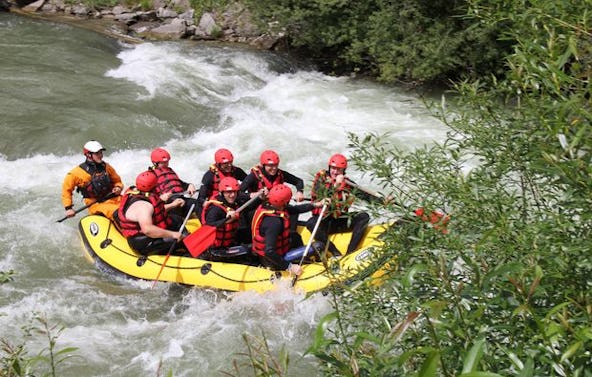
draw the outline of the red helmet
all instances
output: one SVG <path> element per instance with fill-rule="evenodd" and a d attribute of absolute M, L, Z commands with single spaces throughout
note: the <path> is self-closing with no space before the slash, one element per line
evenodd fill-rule
<path fill-rule="evenodd" d="M 90 153 L 95 153 L 97 152 L 106 150 L 98 141 L 94 140 L 91 140 L 84 144 L 83 148 L 83 152 L 85 156 L 89 154 Z"/>
<path fill-rule="evenodd" d="M 151 161 L 155 164 L 161 162 L 165 162 L 170 161 L 171 156 L 170 156 L 169 152 L 162 148 L 155 148 L 151 153 Z"/>
<path fill-rule="evenodd" d="M 267 199 L 270 204 L 275 207 L 282 207 L 288 204 L 288 203 L 292 197 L 292 191 L 289 187 L 284 184 L 281 184 L 274 186 L 270 189 L 268 194 Z"/>
<path fill-rule="evenodd" d="M 141 173 L 136 177 L 136 188 L 141 191 L 145 192 L 149 192 L 153 190 L 157 183 L 157 178 L 156 174 L 152 171 L 148 170 Z"/>
<path fill-rule="evenodd" d="M 273 164 L 274 165 L 279 165 L 280 160 L 279 156 L 275 151 L 271 150 L 266 150 L 261 154 L 260 159 L 260 163 L 263 165 Z"/>
<path fill-rule="evenodd" d="M 221 192 L 234 191 L 238 191 L 239 189 L 239 184 L 237 180 L 233 177 L 224 177 L 219 183 L 219 191 Z"/>
<path fill-rule="evenodd" d="M 228 163 L 232 163 L 233 161 L 233 156 L 231 152 L 227 149 L 221 148 L 216 151 L 214 156 L 215 158 L 215 163 L 217 164 Z"/>
<path fill-rule="evenodd" d="M 329 166 L 342 169 L 346 169 L 347 167 L 347 159 L 344 155 L 340 154 L 335 154 L 329 158 Z"/>

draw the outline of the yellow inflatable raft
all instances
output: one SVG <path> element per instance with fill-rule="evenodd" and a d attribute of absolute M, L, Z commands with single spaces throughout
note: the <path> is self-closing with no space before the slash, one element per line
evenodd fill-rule
<path fill-rule="evenodd" d="M 292 278 L 286 271 L 276 272 L 257 265 L 234 262 L 230 259 L 220 260 L 211 260 L 197 259 L 190 256 L 178 256 L 173 254 L 169 258 L 159 277 L 158 281 L 171 282 L 193 286 L 231 291 L 251 291 L 264 292 L 276 288 L 278 284 L 291 284 Z M 111 221 L 103 216 L 90 215 L 81 219 L 79 225 L 79 233 L 85 248 L 87 258 L 98 265 L 101 269 L 107 268 L 134 278 L 152 281 L 156 278 L 166 257 L 165 255 L 152 255 L 146 258 L 132 250 L 125 239 Z M 392 258 L 380 252 L 381 243 L 378 236 L 386 229 L 386 225 L 375 225 L 369 227 L 359 249 L 345 256 L 328 258 L 329 260 L 303 264 L 303 274 L 296 280 L 295 289 L 310 292 L 322 290 L 336 284 L 350 285 L 371 275 Z M 333 234 L 330 238 L 340 250 L 345 250 L 350 239 L 351 233 Z M 310 234 L 305 227 L 299 225 L 298 230 L 305 245 L 308 241 Z M 191 232 L 200 227 L 199 220 L 190 220 L 186 226 Z"/>

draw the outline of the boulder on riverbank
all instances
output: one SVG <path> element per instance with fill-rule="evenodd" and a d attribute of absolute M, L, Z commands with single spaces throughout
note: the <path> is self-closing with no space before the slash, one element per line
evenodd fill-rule
<path fill-rule="evenodd" d="M 164 40 L 187 39 L 245 43 L 260 49 L 274 50 L 283 47 L 284 32 L 274 32 L 270 27 L 263 31 L 253 22 L 249 10 L 239 3 L 230 3 L 221 11 L 204 12 L 198 15 L 187 0 L 153 0 L 151 9 L 144 9 L 139 5 L 131 8 L 121 5 L 105 8 L 98 8 L 83 2 L 73 3 L 62 0 L 0 0 L 0 10 L 5 3 L 5 10 L 52 19 L 80 24 L 81 20 L 92 20 L 94 25 L 93 29 L 115 37 L 132 38 L 138 40 Z M 100 25 L 104 25 L 102 31 Z"/>

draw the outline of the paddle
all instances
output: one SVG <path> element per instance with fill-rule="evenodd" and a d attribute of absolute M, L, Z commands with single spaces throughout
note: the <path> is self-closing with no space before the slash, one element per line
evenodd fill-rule
<path fill-rule="evenodd" d="M 446 226 L 450 219 L 450 216 L 440 211 L 431 211 L 429 215 L 425 213 L 425 209 L 422 207 L 412 210 L 408 207 L 396 202 L 394 204 L 406 210 L 411 211 L 424 222 L 428 222 L 433 224 L 434 228 L 441 231 L 444 235 L 448 233 Z M 385 201 L 389 200 L 381 194 L 368 188 L 362 187 L 351 181 L 346 178 L 346 183 L 352 187 L 369 195 L 374 197 Z"/>
<path fill-rule="evenodd" d="M 308 197 L 305 197 L 301 200 L 304 201 L 312 201 L 312 198 Z M 291 202 L 292 201 L 296 202 L 296 199 L 295 198 L 291 198 Z"/>
<path fill-rule="evenodd" d="M 299 263 L 299 266 L 301 266 L 310 249 L 315 236 L 321 222 L 323 218 L 324 213 L 327 207 L 327 204 L 324 204 L 322 208 L 318 218 L 316 222 L 305 249 Z M 298 275 L 295 275 L 292 280 L 291 287 L 293 287 L 298 279 Z"/>
<path fill-rule="evenodd" d="M 183 241 L 186 247 L 192 256 L 196 258 L 214 243 L 215 239 L 215 235 L 217 227 L 209 225 L 203 225 L 193 233 L 186 237 Z M 251 198 L 234 212 L 239 213 L 261 196 L 260 193 L 259 194 Z M 225 223 L 230 220 L 228 218 Z"/>
<path fill-rule="evenodd" d="M 367 188 L 361 186 L 355 183 L 348 179 L 346 179 L 346 184 L 354 188 L 371 196 L 377 199 L 385 200 L 385 197 L 380 193 Z"/>
<path fill-rule="evenodd" d="M 151 289 L 153 289 L 161 274 L 172 252 L 177 244 L 177 242 L 173 242 L 166 256 L 156 277 L 153 282 Z M 195 202 L 194 202 L 187 213 L 181 226 L 180 227 L 179 232 L 182 232 L 190 217 L 193 211 L 195 206 Z"/>
<path fill-rule="evenodd" d="M 117 193 L 111 192 L 105 196 L 86 205 L 80 208 L 75 210 L 74 214 L 76 214 L 84 210 L 97 203 L 100 203 L 112 198 L 118 195 Z M 62 218 L 56 221 L 56 222 L 60 223 L 69 218 L 71 218 L 67 216 L 66 216 Z"/>

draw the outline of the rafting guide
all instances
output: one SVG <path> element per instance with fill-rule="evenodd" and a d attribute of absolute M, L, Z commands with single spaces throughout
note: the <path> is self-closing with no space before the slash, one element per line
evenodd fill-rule
<path fill-rule="evenodd" d="M 103 160 L 103 153 L 106 149 L 96 140 L 91 140 L 83 145 L 83 153 L 86 158 L 84 162 L 69 171 L 64 179 L 62 187 L 62 203 L 65 209 L 65 217 L 57 222 L 59 222 L 74 216 L 82 210 L 88 208 L 90 214 L 101 214 L 112 220 L 113 214 L 119 207 L 121 190 L 123 189 L 123 184 L 120 177 L 112 166 Z M 84 197 L 85 207 L 77 210 L 73 209 L 72 196 L 74 189 Z"/>

